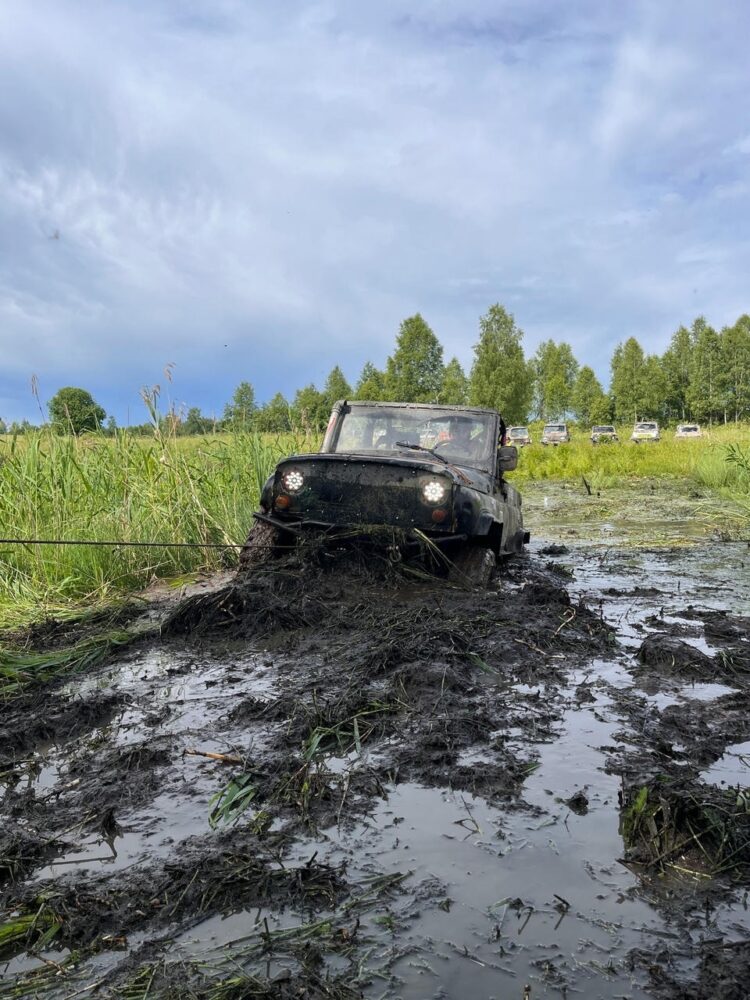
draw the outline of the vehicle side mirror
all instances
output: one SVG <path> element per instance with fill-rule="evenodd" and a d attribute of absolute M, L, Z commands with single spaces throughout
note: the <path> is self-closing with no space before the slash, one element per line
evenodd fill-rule
<path fill-rule="evenodd" d="M 498 473 L 511 472 L 517 468 L 518 460 L 518 451 L 515 445 L 509 446 L 502 446 L 498 448 Z"/>

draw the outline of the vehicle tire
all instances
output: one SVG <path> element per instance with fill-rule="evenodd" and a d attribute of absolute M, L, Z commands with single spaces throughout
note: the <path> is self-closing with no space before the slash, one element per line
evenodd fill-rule
<path fill-rule="evenodd" d="M 281 532 L 273 525 L 261 520 L 256 520 L 249 533 L 246 541 L 240 552 L 239 563 L 239 572 L 243 573 L 270 560 L 273 556 L 281 538 Z"/>
<path fill-rule="evenodd" d="M 449 579 L 453 582 L 483 588 L 488 586 L 497 567 L 497 557 L 494 551 L 490 548 L 474 545 L 466 545 L 455 554 L 449 574 Z"/>

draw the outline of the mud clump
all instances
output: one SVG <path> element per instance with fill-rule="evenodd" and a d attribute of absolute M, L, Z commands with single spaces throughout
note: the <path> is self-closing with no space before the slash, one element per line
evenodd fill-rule
<path fill-rule="evenodd" d="M 655 995 L 662 1000 L 747 1000 L 750 977 L 750 941 L 710 941 L 701 946 L 697 979 L 693 982 L 685 982 L 675 975 L 671 952 L 665 948 L 662 954 L 635 953 L 632 957 L 633 963 L 647 968 Z"/>
<path fill-rule="evenodd" d="M 280 908 L 296 904 L 310 911 L 332 908 L 349 890 L 343 867 L 333 868 L 311 858 L 304 864 L 285 866 L 282 861 L 284 840 L 276 838 L 276 853 L 272 853 L 273 839 L 266 847 L 259 847 L 256 837 L 246 829 L 217 837 L 192 838 L 182 844 L 179 857 L 156 865 L 144 865 L 122 882 L 101 876 L 82 880 L 72 875 L 27 890 L 15 903 L 21 910 L 29 910 L 42 904 L 61 927 L 56 944 L 74 948 L 89 947 L 102 937 L 129 935 L 146 926 L 153 930 L 168 927 L 174 930 L 216 913 L 228 913 L 271 905 Z"/>
<path fill-rule="evenodd" d="M 23 695 L 4 705 L 0 729 L 0 762 L 12 760 L 18 755 L 30 751 L 40 743 L 51 741 L 63 742 L 77 737 L 107 723 L 127 701 L 127 696 L 112 692 L 99 692 L 86 697 L 70 697 L 57 693 L 43 691 Z"/>
<path fill-rule="evenodd" d="M 570 810 L 577 815 L 584 816 L 588 814 L 589 808 L 589 800 L 584 791 L 580 790 L 572 796 L 564 801 Z"/>
<path fill-rule="evenodd" d="M 545 556 L 557 556 L 569 554 L 569 548 L 563 544 L 553 543 L 539 549 L 539 554 Z"/>
<path fill-rule="evenodd" d="M 645 638 L 638 652 L 638 658 L 643 667 L 653 667 L 656 674 L 696 681 L 721 681 L 731 685 L 744 687 L 750 677 L 750 619 L 717 611 L 697 611 L 691 607 L 679 612 L 679 617 L 688 621 L 667 621 L 652 614 L 645 623 L 657 629 Z M 680 637 L 703 638 L 717 650 L 710 655 Z"/>
<path fill-rule="evenodd" d="M 0 835 L 0 888 L 6 883 L 21 882 L 35 867 L 63 849 L 65 845 L 61 839 L 46 838 L 12 821 L 6 821 Z"/>
<path fill-rule="evenodd" d="M 678 859 L 699 871 L 732 876 L 745 882 L 750 874 L 750 799 L 738 789 L 725 789 L 696 782 L 684 777 L 663 774 L 642 784 L 624 785 L 621 830 L 628 860 L 652 866 L 663 866 Z"/>
<path fill-rule="evenodd" d="M 700 650 L 679 638 L 667 633 L 655 632 L 646 637 L 638 652 L 638 659 L 644 665 L 672 671 L 686 677 L 697 679 L 707 679 L 715 674 L 712 658 Z"/>

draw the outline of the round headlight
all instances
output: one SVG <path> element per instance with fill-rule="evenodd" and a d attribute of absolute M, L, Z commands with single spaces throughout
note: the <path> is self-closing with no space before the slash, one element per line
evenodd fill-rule
<path fill-rule="evenodd" d="M 439 503 L 444 499 L 446 492 L 446 487 L 441 483 L 437 481 L 428 481 L 423 487 L 422 491 L 424 498 L 427 502 L 435 504 Z"/>
<path fill-rule="evenodd" d="M 296 493 L 302 488 L 304 481 L 304 477 L 302 473 L 297 470 L 289 470 L 284 473 L 281 478 L 282 483 L 286 491 L 292 493 Z"/>

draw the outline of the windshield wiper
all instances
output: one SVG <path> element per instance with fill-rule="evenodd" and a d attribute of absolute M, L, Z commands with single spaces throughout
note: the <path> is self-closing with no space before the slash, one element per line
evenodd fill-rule
<path fill-rule="evenodd" d="M 420 451 L 429 453 L 448 466 L 450 464 L 445 457 L 439 454 L 431 448 L 427 448 L 420 445 L 407 442 L 401 442 L 397 441 L 395 443 L 397 447 Z"/>

